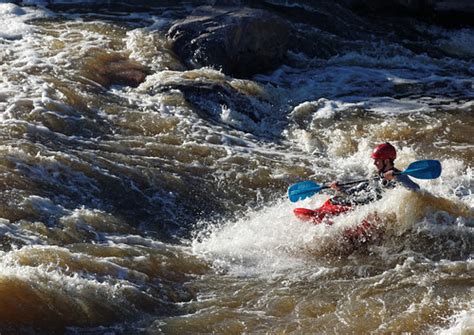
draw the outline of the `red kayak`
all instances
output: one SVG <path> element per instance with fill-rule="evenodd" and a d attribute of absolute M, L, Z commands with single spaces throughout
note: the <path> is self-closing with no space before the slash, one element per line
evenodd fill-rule
<path fill-rule="evenodd" d="M 325 217 L 330 217 L 338 215 L 352 210 L 351 206 L 338 205 L 332 204 L 329 198 L 320 208 L 313 210 L 305 208 L 295 208 L 294 213 L 300 220 L 305 221 L 311 221 L 316 224 L 320 224 Z M 332 224 L 332 222 L 328 220 L 327 224 Z"/>
<path fill-rule="evenodd" d="M 299 219 L 303 221 L 311 221 L 315 224 L 319 224 L 323 222 L 329 225 L 333 224 L 330 218 L 354 209 L 350 206 L 332 204 L 329 198 L 322 206 L 317 209 L 313 210 L 305 208 L 295 208 L 294 213 L 297 217 Z M 348 239 L 359 239 L 363 238 L 366 239 L 372 235 L 371 230 L 379 218 L 375 213 L 369 217 L 365 219 L 355 228 L 349 228 L 344 231 L 344 237 Z"/>

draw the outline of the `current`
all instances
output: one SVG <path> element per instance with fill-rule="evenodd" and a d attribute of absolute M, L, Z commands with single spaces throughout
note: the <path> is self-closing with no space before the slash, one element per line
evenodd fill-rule
<path fill-rule="evenodd" d="M 173 52 L 165 31 L 169 25 L 189 14 L 198 4 L 186 1 L 148 7 L 91 5 L 92 1 L 28 1 L 0 1 L 0 334 L 474 334 L 474 189 L 473 172 L 474 144 L 474 29 L 470 27 L 444 27 L 420 21 L 413 28 L 431 40 L 406 41 L 400 38 L 359 40 L 336 54 L 316 58 L 290 48 L 286 62 L 273 71 L 238 79 L 211 67 L 188 69 Z M 419 181 L 421 193 L 398 188 L 386 192 L 382 199 L 335 218 L 332 226 L 301 222 L 292 214 L 295 207 L 316 208 L 333 194 L 326 191 L 294 204 L 287 199 L 287 186 L 306 179 L 320 183 L 369 177 L 374 169 L 370 155 L 373 146 L 388 140 L 398 149 L 397 167 L 402 169 L 418 159 L 437 159 L 444 166 L 441 178 Z M 146 77 L 136 88 L 111 82 L 102 65 L 125 60 L 146 68 Z M 381 221 L 376 235 L 363 241 L 349 242 L 342 237 L 343 230 L 354 226 L 375 212 Z M 220 99 L 195 94 L 194 86 L 225 88 Z M 315 28 L 313 34 L 335 37 Z"/>

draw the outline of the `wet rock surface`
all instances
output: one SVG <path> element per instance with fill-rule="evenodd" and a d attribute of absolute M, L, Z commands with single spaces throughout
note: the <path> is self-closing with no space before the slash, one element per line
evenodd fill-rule
<path fill-rule="evenodd" d="M 224 73 L 233 75 L 237 77 L 246 77 L 271 70 L 280 65 L 285 58 L 290 28 L 286 22 L 276 15 L 263 10 L 245 7 L 220 7 L 202 6 L 193 11 L 190 16 L 174 24 L 168 31 L 168 37 L 174 41 L 173 49 L 187 66 L 191 68 L 198 68 L 204 66 L 209 66 L 217 69 L 221 69 Z"/>
<path fill-rule="evenodd" d="M 448 27 L 462 27 L 472 25 L 468 17 L 474 13 L 474 4 L 468 1 L 423 1 L 419 0 L 407 1 L 368 1 L 350 0 L 328 1 L 252 1 L 208 1 L 209 6 L 202 6 L 195 9 L 187 16 L 175 22 L 167 31 L 167 35 L 173 42 L 173 50 L 187 67 L 192 69 L 208 66 L 221 70 L 226 74 L 243 78 L 273 70 L 287 61 L 287 51 L 295 53 L 303 53 L 308 56 L 326 59 L 342 53 L 364 49 L 367 41 L 383 39 L 389 42 L 396 41 L 417 54 L 426 53 L 433 57 L 444 57 L 450 54 L 442 48 L 437 48 L 429 33 L 419 27 L 424 24 L 439 24 Z"/>
<path fill-rule="evenodd" d="M 149 74 L 149 70 L 145 66 L 118 53 L 99 52 L 96 54 L 90 55 L 85 62 L 84 68 L 91 80 L 96 82 L 105 87 L 109 87 L 112 85 L 119 85 L 136 87 L 145 80 L 146 76 Z"/>

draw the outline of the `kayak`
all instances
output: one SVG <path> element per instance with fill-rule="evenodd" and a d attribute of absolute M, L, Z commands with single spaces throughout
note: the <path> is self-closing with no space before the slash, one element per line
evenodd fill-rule
<path fill-rule="evenodd" d="M 296 208 L 293 210 L 296 217 L 302 221 L 309 221 L 315 224 L 319 224 L 324 223 L 332 226 L 333 222 L 330 218 L 350 211 L 355 209 L 351 206 L 332 204 L 329 198 L 322 206 L 314 210 L 305 208 Z M 365 240 L 372 235 L 371 231 L 375 224 L 379 219 L 376 213 L 362 220 L 362 222 L 357 227 L 346 229 L 343 233 L 344 239 L 355 240 L 353 239 L 361 240 L 361 239 Z"/>
<path fill-rule="evenodd" d="M 352 206 L 338 205 L 333 204 L 329 198 L 320 208 L 313 210 L 305 208 L 295 208 L 294 213 L 300 220 L 305 221 L 311 221 L 316 224 L 322 223 L 323 219 L 327 217 L 337 216 L 338 215 L 352 210 Z M 327 224 L 332 224 L 332 222 L 328 220 Z"/>

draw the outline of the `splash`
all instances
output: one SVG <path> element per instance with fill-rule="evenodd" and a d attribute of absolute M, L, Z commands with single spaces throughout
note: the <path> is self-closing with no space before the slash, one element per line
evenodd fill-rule
<path fill-rule="evenodd" d="M 466 334 L 470 334 L 474 332 L 474 307 L 471 306 L 471 308 L 460 312 L 450 318 L 451 322 L 451 326 L 446 329 L 439 329 L 436 331 L 436 335 L 449 335 Z"/>
<path fill-rule="evenodd" d="M 429 248 L 431 238 L 437 239 L 439 244 L 447 243 L 452 238 L 472 234 L 469 227 L 474 219 L 473 211 L 460 200 L 451 200 L 425 192 L 413 192 L 400 188 L 386 192 L 383 198 L 376 202 L 358 207 L 347 213 L 331 218 L 332 225 L 323 224 L 315 225 L 305 222 L 300 222 L 292 215 L 292 206 L 315 208 L 319 206 L 328 196 L 319 195 L 291 206 L 286 199 L 259 211 L 252 212 L 237 220 L 209 226 L 201 231 L 193 242 L 193 251 L 197 254 L 209 259 L 216 267 L 236 275 L 264 275 L 292 270 L 301 270 L 308 261 L 306 254 L 325 259 L 333 259 L 356 252 L 378 252 L 374 249 L 367 251 L 367 247 L 382 247 L 379 251 L 386 253 L 387 249 L 400 248 L 407 250 L 419 250 L 419 245 L 424 245 L 427 249 L 426 257 L 439 257 L 437 248 Z M 468 237 L 456 247 L 460 248 L 450 256 L 468 255 L 470 246 Z M 370 227 L 356 238 L 347 239 L 347 232 L 358 230 L 365 221 Z M 412 234 L 422 239 L 411 238 Z M 449 253 L 443 253 L 449 258 Z"/>

